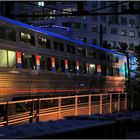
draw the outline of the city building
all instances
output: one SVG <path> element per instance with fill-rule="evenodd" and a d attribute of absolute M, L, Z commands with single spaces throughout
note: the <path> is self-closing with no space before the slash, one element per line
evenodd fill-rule
<path fill-rule="evenodd" d="M 89 43 L 102 46 L 106 48 L 115 49 L 119 47 L 121 43 L 127 44 L 130 50 L 134 50 L 136 46 L 140 44 L 140 15 L 128 15 L 124 14 L 120 15 L 115 14 L 109 15 L 105 14 L 100 15 L 95 13 L 116 13 L 128 11 L 135 9 L 139 9 L 140 5 L 140 2 L 130 2 L 126 1 L 122 2 L 118 1 L 82 1 L 78 2 L 74 1 L 45 1 L 39 2 L 11 2 L 10 6 L 8 2 L 1 2 L 2 15 L 6 15 L 10 17 L 15 18 L 11 15 L 29 15 L 27 16 L 16 17 L 16 19 L 33 25 L 42 27 L 57 33 L 65 35 Z M 70 14 L 70 16 L 53 16 L 56 14 Z M 75 16 L 71 12 L 81 13 L 81 16 Z M 90 12 L 94 15 L 86 16 L 85 12 Z M 5 7 L 10 9 L 4 11 Z"/>

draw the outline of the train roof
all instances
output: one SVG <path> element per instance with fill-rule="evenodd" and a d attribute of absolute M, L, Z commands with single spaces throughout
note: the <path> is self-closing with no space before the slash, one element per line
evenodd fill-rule
<path fill-rule="evenodd" d="M 11 19 L 1 16 L 0 17 L 0 21 L 8 22 L 8 23 L 16 25 L 27 29 L 32 30 L 36 32 L 42 33 L 50 36 L 66 40 L 72 42 L 76 43 L 77 44 L 91 47 L 99 50 L 104 51 L 108 53 L 120 55 L 123 55 L 124 57 L 124 54 L 111 50 L 104 48 L 99 47 L 101 46 L 95 45 L 94 45 L 86 43 L 83 42 L 75 39 L 73 39 L 69 37 L 64 36 L 53 32 L 51 32 L 47 30 L 41 29 L 41 28 L 26 24 L 15 20 Z"/>

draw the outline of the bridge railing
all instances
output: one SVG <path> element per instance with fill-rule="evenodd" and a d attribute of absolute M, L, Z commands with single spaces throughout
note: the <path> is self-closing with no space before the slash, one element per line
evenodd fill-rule
<path fill-rule="evenodd" d="M 32 99 L 16 101 L 2 102 L 0 104 L 0 111 L 1 109 L 0 116 L 0 126 L 16 124 L 28 123 L 32 123 L 40 121 L 44 121 L 61 119 L 65 117 L 66 116 L 75 115 L 88 115 L 98 113 L 102 114 L 109 113 L 113 113 L 123 111 L 127 111 L 127 93 L 107 93 L 103 94 L 95 94 L 81 95 L 58 97 L 44 98 Z"/>

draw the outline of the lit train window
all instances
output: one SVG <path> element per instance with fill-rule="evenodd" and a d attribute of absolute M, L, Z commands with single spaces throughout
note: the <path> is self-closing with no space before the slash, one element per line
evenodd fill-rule
<path fill-rule="evenodd" d="M 38 38 L 38 43 L 41 47 L 50 49 L 51 47 L 50 40 L 45 38 L 39 37 Z"/>
<path fill-rule="evenodd" d="M 91 74 L 95 74 L 96 71 L 94 70 L 96 70 L 95 65 L 96 64 L 89 64 L 89 73 Z"/>
<path fill-rule="evenodd" d="M 15 68 L 16 66 L 16 52 L 12 51 L 2 50 L 0 50 L 0 67 L 8 67 Z"/>
<path fill-rule="evenodd" d="M 5 50 L 0 50 L 0 67 L 7 67 L 7 51 Z"/>
<path fill-rule="evenodd" d="M 8 63 L 9 67 L 15 68 L 16 66 L 16 52 L 12 51 L 8 51 Z"/>
<path fill-rule="evenodd" d="M 26 43 L 28 43 L 32 45 L 36 45 L 35 44 L 34 36 L 33 35 L 22 32 L 20 32 L 20 41 Z"/>

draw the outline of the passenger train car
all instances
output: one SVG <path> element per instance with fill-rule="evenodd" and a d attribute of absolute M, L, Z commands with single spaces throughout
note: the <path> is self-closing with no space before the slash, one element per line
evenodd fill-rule
<path fill-rule="evenodd" d="M 19 99 L 27 97 L 29 98 L 36 97 L 59 96 L 63 95 L 63 96 L 79 94 L 89 94 L 111 92 L 124 92 L 125 88 L 125 82 L 127 79 L 127 61 L 125 55 L 114 51 L 103 48 L 99 46 L 89 44 L 70 38 L 36 27 L 32 26 L 10 19 L 0 16 L 0 100 L 5 101 Z"/>

